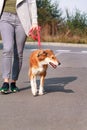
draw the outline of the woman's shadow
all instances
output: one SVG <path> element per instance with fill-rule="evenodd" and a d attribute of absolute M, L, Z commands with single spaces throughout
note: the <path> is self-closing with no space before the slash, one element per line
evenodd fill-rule
<path fill-rule="evenodd" d="M 51 78 L 45 79 L 45 85 L 44 83 L 45 90 L 47 93 L 56 92 L 62 92 L 69 93 L 73 93 L 75 92 L 71 89 L 65 89 L 65 86 L 69 83 L 75 81 L 73 80 L 77 80 L 77 77 L 63 77 L 59 78 Z"/>

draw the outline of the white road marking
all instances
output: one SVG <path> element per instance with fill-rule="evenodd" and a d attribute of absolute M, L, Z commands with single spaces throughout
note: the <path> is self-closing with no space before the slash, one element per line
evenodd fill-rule
<path fill-rule="evenodd" d="M 83 53 L 87 53 L 87 51 L 80 51 Z"/>
<path fill-rule="evenodd" d="M 57 52 L 61 52 L 66 53 L 70 52 L 70 50 L 56 50 Z"/>
<path fill-rule="evenodd" d="M 58 52 L 60 53 L 58 54 L 63 53 L 70 53 L 75 54 L 73 53 L 78 54 L 87 54 L 87 51 L 82 50 L 82 51 L 75 52 L 70 50 L 55 50 Z"/>
<path fill-rule="evenodd" d="M 38 49 L 30 49 L 30 51 L 34 51 Z"/>

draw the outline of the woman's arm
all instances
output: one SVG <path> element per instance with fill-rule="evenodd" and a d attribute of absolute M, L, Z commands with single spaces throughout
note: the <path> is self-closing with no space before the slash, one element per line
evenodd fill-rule
<path fill-rule="evenodd" d="M 36 0 L 28 0 L 29 6 L 29 14 L 30 12 L 32 26 L 39 24 L 38 23 L 37 17 L 38 19 L 37 13 L 37 9 Z"/>

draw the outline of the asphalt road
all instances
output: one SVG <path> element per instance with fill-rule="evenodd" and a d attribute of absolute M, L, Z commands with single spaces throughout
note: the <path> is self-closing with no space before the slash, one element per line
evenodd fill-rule
<path fill-rule="evenodd" d="M 43 45 L 43 49 L 48 48 L 52 49 L 59 59 L 61 63 L 61 67 L 60 65 L 57 69 L 54 69 L 50 67 L 48 68 L 48 72 L 45 81 L 45 88 L 46 94 L 42 96 L 33 97 L 31 93 L 30 84 L 28 77 L 28 58 L 33 49 L 35 49 L 38 47 L 35 45 L 26 45 L 24 51 L 24 55 L 23 64 L 19 79 L 16 85 L 20 88 L 20 92 L 16 93 L 12 93 L 6 94 L 4 95 L 0 94 L 0 130 L 87 130 L 87 47 L 69 46 L 62 45 L 62 46 Z M 0 51 L 0 84 L 2 84 L 1 71 L 1 66 L 2 48 Z"/>

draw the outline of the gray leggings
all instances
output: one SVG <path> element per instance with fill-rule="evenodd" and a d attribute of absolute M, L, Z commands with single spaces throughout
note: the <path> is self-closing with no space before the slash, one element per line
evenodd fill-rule
<path fill-rule="evenodd" d="M 4 79 L 6 78 L 10 79 L 12 75 L 12 78 L 13 80 L 17 80 L 19 75 L 20 70 L 22 65 L 23 55 L 23 51 L 26 38 L 26 35 L 23 28 L 17 15 L 5 12 L 4 12 L 1 17 L 0 22 L 0 31 L 3 43 L 3 51 L 2 66 L 2 75 Z"/>

